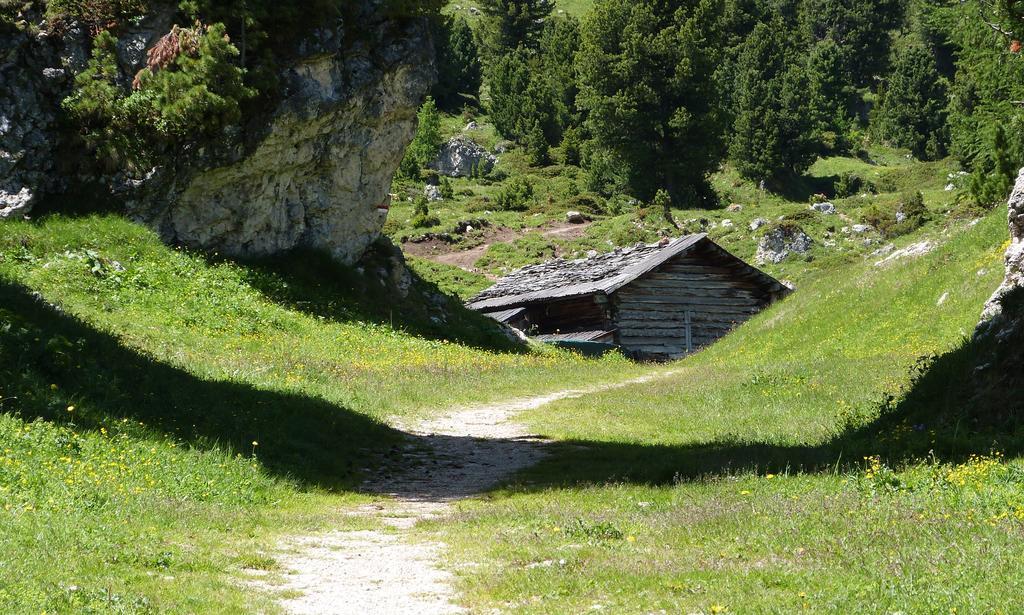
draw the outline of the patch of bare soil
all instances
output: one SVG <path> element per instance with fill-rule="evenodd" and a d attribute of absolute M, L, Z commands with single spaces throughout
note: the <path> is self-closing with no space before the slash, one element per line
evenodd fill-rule
<path fill-rule="evenodd" d="M 439 566 L 439 556 L 445 545 L 412 541 L 405 535 L 420 521 L 446 517 L 451 511 L 451 503 L 483 492 L 544 458 L 547 442 L 513 420 L 518 413 L 560 400 L 645 382 L 667 376 L 669 371 L 627 381 L 456 410 L 413 426 L 398 425 L 410 435 L 398 474 L 369 479 L 364 486 L 367 492 L 388 496 L 383 503 L 351 510 L 349 514 L 371 517 L 388 526 L 388 530 L 342 532 L 292 537 L 282 542 L 277 559 L 287 571 L 281 583 L 273 588 L 290 596 L 280 602 L 285 610 L 298 615 L 355 614 L 367 615 L 463 613 L 463 609 L 455 604 L 450 574 Z"/>
<path fill-rule="evenodd" d="M 420 243 L 406 243 L 401 246 L 406 254 L 461 268 L 470 272 L 487 274 L 474 266 L 494 243 L 507 243 L 518 239 L 535 230 L 539 231 L 544 237 L 562 240 L 577 239 L 584 236 L 587 228 L 593 223 L 573 224 L 562 222 L 551 222 L 536 229 L 515 230 L 505 227 L 491 228 L 484 231 L 481 243 L 466 249 L 436 239 Z"/>

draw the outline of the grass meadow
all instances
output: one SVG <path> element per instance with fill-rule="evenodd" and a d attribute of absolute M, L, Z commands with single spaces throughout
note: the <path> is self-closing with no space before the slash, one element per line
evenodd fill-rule
<path fill-rule="evenodd" d="M 523 416 L 536 432 L 556 439 L 552 456 L 507 489 L 461 505 L 457 523 L 439 522 L 423 530 L 446 539 L 452 564 L 470 561 L 476 565 L 457 568 L 466 603 L 481 613 L 493 608 L 529 613 L 578 612 L 784 613 L 797 612 L 1009 613 L 1019 610 L 1024 591 L 1020 542 L 1024 535 L 1024 466 L 1019 415 L 971 403 L 969 376 L 975 351 L 968 342 L 982 304 L 1001 279 L 1001 255 L 1005 247 L 1004 212 L 999 210 L 975 225 L 958 223 L 932 233 L 940 247 L 928 255 L 877 266 L 874 258 L 808 277 L 796 293 L 712 347 L 677 364 L 678 373 L 661 380 L 552 404 Z"/>
<path fill-rule="evenodd" d="M 404 435 L 386 423 L 393 417 L 413 418 L 457 405 L 617 378 L 647 369 L 614 356 L 598 361 L 544 348 L 515 352 L 489 323 L 451 304 L 441 311 L 433 287 L 418 280 L 410 298 L 395 296 L 374 278 L 332 264 L 317 255 L 301 255 L 273 264 L 231 262 L 166 247 L 151 232 L 115 216 L 50 217 L 40 222 L 4 222 L 0 233 L 0 612 L 274 612 L 273 603 L 238 580 L 252 573 L 277 567 L 271 553 L 276 535 L 359 524 L 338 511 L 369 498 L 357 493 L 361 477 L 383 459 L 394 459 Z"/>

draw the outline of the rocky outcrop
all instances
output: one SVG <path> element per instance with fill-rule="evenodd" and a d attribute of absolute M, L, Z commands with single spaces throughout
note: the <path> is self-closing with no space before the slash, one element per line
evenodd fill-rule
<path fill-rule="evenodd" d="M 68 143 L 59 105 L 71 92 L 75 75 L 85 68 L 89 55 L 89 38 L 84 27 L 74 23 L 64 24 L 59 32 L 50 30 L 39 8 L 29 7 L 17 27 L 0 25 L 0 218 L 26 215 L 45 197 L 81 191 L 82 184 L 108 183 L 109 178 L 99 177 L 79 144 Z M 173 6 L 163 6 L 125 29 L 119 46 L 121 67 L 125 75 L 133 75 L 145 64 L 145 50 L 170 28 L 175 12 Z"/>
<path fill-rule="evenodd" d="M 457 135 L 443 145 L 436 160 L 431 163 L 429 167 L 441 174 L 451 177 L 470 177 L 475 172 L 480 175 L 485 175 L 491 171 L 497 162 L 497 158 L 491 154 L 482 146 L 464 135 Z"/>
<path fill-rule="evenodd" d="M 387 217 L 391 180 L 415 131 L 418 104 L 435 79 L 428 31 L 421 21 L 411 21 L 404 24 L 384 23 L 366 30 L 375 34 L 350 45 L 342 30 L 322 33 L 305 50 L 304 56 L 285 73 L 287 95 L 271 115 L 269 126 L 250 147 L 243 147 L 241 138 L 231 151 L 214 153 L 226 162 L 197 169 L 184 180 L 159 178 L 130 207 L 136 216 L 159 229 L 168 240 L 236 256 L 266 256 L 300 247 L 327 250 L 340 261 L 353 263 L 380 234 Z"/>
<path fill-rule="evenodd" d="M 771 229 L 760 239 L 756 256 L 756 260 L 759 264 L 772 263 L 779 263 L 786 259 L 790 254 L 806 254 L 813 245 L 813 241 L 799 226 L 788 224 L 781 224 Z"/>
<path fill-rule="evenodd" d="M 0 27 L 0 218 L 22 216 L 29 214 L 40 195 L 62 190 L 66 185 L 57 169 L 59 138 L 56 134 L 59 108 L 52 102 L 61 100 L 68 90 L 71 75 L 85 65 L 85 38 L 81 29 L 71 28 L 61 37 L 51 36 L 42 31 L 34 32 L 27 28 Z"/>
<path fill-rule="evenodd" d="M 974 337 L 975 345 L 981 350 L 975 372 L 976 400 L 996 414 L 1006 414 L 1024 410 L 1024 325 L 1024 169 L 1021 170 L 1008 203 L 1008 218 L 1010 234 L 1010 244 L 1005 257 L 1006 273 L 1005 280 L 986 304 Z"/>
<path fill-rule="evenodd" d="M 1024 329 L 1024 302 L 1021 297 L 1024 293 L 1024 169 L 1022 169 L 1008 203 L 1008 215 L 1011 242 L 1005 257 L 1006 275 L 1003 283 L 986 304 L 977 332 L 977 336 L 991 336 L 997 339 L 1004 339 Z"/>
<path fill-rule="evenodd" d="M 151 170 L 141 178 L 119 174 L 86 176 L 82 168 L 70 168 L 59 153 L 67 153 L 58 130 L 60 101 L 68 95 L 75 74 L 85 65 L 85 36 L 66 34 L 61 42 L 19 32 L 9 40 L 0 39 L 0 165 L 0 207 L 10 215 L 25 213 L 39 195 L 56 195 L 77 190 L 74 182 L 103 186 L 124 202 L 130 216 L 157 229 L 165 240 L 238 257 L 267 256 L 301 247 L 328 251 L 342 262 L 353 263 L 381 233 L 388 211 L 391 180 L 415 131 L 417 107 L 435 78 L 431 39 L 424 19 L 388 20 L 378 16 L 368 1 L 365 16 L 356 29 L 343 23 L 313 33 L 302 42 L 280 75 L 280 93 L 260 117 L 249 117 L 243 126 L 228 126 L 216 142 L 175 151 L 173 161 Z M 123 75 L 133 75 L 145 59 L 145 50 L 169 28 L 170 20 L 154 14 L 120 33 L 118 51 Z M 12 63 L 3 56 L 17 54 Z"/>

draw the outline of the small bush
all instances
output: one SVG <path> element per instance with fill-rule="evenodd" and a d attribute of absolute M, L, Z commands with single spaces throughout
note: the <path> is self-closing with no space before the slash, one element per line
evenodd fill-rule
<path fill-rule="evenodd" d="M 224 127 L 241 120 L 241 102 L 257 93 L 243 84 L 243 71 L 235 64 L 240 51 L 230 43 L 223 24 L 197 25 L 191 29 L 174 28 L 150 56 L 150 65 L 137 75 L 131 92 L 124 91 L 119 84 L 120 73 L 116 57 L 117 39 L 107 30 L 95 37 L 92 57 L 85 70 L 76 77 L 74 91 L 63 103 L 63 107 L 80 128 L 82 137 L 104 162 L 136 169 L 149 167 L 165 148 L 172 151 L 187 143 L 215 137 Z"/>
<path fill-rule="evenodd" d="M 572 197 L 566 201 L 565 205 L 568 210 L 577 211 L 590 214 L 601 214 L 607 212 L 607 202 L 601 196 L 591 193 L 586 193 Z"/>
<path fill-rule="evenodd" d="M 580 129 L 572 126 L 565 131 L 561 145 L 562 155 L 562 162 L 566 165 L 578 166 L 581 165 L 583 141 Z"/>
<path fill-rule="evenodd" d="M 808 221 L 816 219 L 816 213 L 811 210 L 804 209 L 788 214 L 783 217 L 784 220 L 794 222 Z"/>
<path fill-rule="evenodd" d="M 455 193 L 454 189 L 450 181 L 447 177 L 441 179 L 439 188 L 441 196 L 444 200 L 450 200 L 454 199 Z"/>
<path fill-rule="evenodd" d="M 76 21 L 86 24 L 93 32 L 97 32 L 113 24 L 118 24 L 124 21 L 143 14 L 147 8 L 147 3 L 143 0 L 49 0 L 46 5 L 46 16 L 51 23 L 58 27 L 68 22 Z"/>
<path fill-rule="evenodd" d="M 539 167 L 548 165 L 551 162 L 549 145 L 546 137 L 539 123 L 535 121 L 532 128 L 527 135 L 526 144 L 526 152 L 528 161 L 531 166 Z"/>
<path fill-rule="evenodd" d="M 435 216 L 416 214 L 410 221 L 410 225 L 414 228 L 420 229 L 423 228 L 428 228 L 440 225 L 440 220 Z"/>
<path fill-rule="evenodd" d="M 528 179 L 521 177 L 516 177 L 509 181 L 501 190 L 498 194 L 496 200 L 497 209 L 508 211 L 523 211 L 536 201 L 533 184 Z"/>
<path fill-rule="evenodd" d="M 863 221 L 873 226 L 886 238 L 892 238 L 910 233 L 918 229 L 929 220 L 930 215 L 924 203 L 923 196 L 920 192 L 912 192 L 901 195 L 900 202 L 893 208 L 884 209 L 876 205 L 868 209 L 863 216 Z"/>
<path fill-rule="evenodd" d="M 836 183 L 834 190 L 836 198 L 845 198 L 854 196 L 860 192 L 864 186 L 864 182 L 862 178 L 856 174 L 851 172 L 844 172 Z"/>

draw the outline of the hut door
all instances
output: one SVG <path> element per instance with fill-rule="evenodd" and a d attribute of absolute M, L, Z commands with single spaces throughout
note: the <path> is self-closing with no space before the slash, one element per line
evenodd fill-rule
<path fill-rule="evenodd" d="M 685 333 L 685 340 L 687 353 L 692 353 L 693 349 L 692 338 L 692 312 L 688 310 L 684 313 L 685 321 L 684 319 Z"/>

